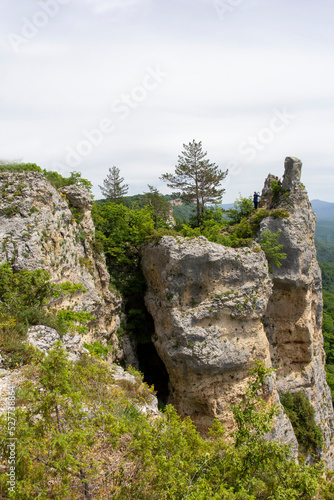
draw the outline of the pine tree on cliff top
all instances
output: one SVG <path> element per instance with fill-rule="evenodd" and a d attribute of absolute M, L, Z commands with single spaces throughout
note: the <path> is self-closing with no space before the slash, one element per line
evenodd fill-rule
<path fill-rule="evenodd" d="M 194 202 L 196 205 L 196 213 L 197 225 L 200 225 L 200 219 L 205 209 L 206 203 L 213 203 L 221 201 L 225 189 L 219 189 L 220 184 L 227 174 L 229 170 L 223 171 L 215 164 L 206 159 L 207 153 L 202 150 L 202 145 L 201 141 L 197 143 L 194 140 L 187 145 L 183 144 L 184 149 L 178 159 L 178 163 L 175 168 L 175 174 L 167 173 L 162 175 L 161 179 L 167 181 L 168 187 L 175 188 L 181 191 L 180 196 L 181 200 L 186 203 L 190 203 Z"/>
<path fill-rule="evenodd" d="M 115 166 L 111 167 L 113 168 L 109 168 L 109 173 L 103 181 L 103 186 L 99 186 L 103 195 L 109 201 L 116 203 L 121 203 L 123 198 L 127 193 L 129 188 L 127 184 L 122 185 L 124 178 L 120 177 L 120 169 Z"/>

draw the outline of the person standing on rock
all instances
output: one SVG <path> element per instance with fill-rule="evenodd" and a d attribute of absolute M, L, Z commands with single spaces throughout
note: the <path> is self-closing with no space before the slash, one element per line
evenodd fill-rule
<path fill-rule="evenodd" d="M 258 192 L 254 192 L 253 198 L 254 208 L 257 209 L 258 207 L 258 206 L 260 195 Z"/>

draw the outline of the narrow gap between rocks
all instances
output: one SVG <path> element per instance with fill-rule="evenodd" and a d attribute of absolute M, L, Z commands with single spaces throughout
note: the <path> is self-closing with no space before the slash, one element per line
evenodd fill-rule
<path fill-rule="evenodd" d="M 144 375 L 144 381 L 150 385 L 154 385 L 154 387 L 157 392 L 157 397 L 160 405 L 164 406 L 168 403 L 169 389 L 168 390 L 169 382 L 169 377 L 165 366 L 158 354 L 152 341 L 147 343 L 137 343 L 137 355 L 139 363 L 139 369 Z"/>

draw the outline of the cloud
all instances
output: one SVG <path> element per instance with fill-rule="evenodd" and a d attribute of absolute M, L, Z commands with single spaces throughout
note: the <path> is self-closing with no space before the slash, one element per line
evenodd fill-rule
<path fill-rule="evenodd" d="M 225 169 L 229 164 L 238 166 L 230 172 L 225 202 L 233 201 L 239 195 L 258 190 L 269 171 L 280 173 L 286 155 L 300 156 L 304 163 L 305 184 L 309 183 L 311 197 L 334 201 L 332 189 L 328 182 L 333 166 L 332 131 L 334 69 L 332 63 L 333 32 L 330 20 L 334 9 L 330 2 L 319 0 L 316 7 L 308 0 L 274 2 L 251 0 L 240 2 L 222 21 L 209 0 L 116 0 L 71 0 L 15 54 L 6 37 L 7 32 L 20 32 L 24 16 L 32 22 L 36 11 L 41 9 L 40 0 L 4 0 L 6 7 L 0 23 L 5 36 L 0 44 L 2 71 L 0 86 L 0 132 L 2 140 L 1 157 L 18 158 L 39 163 L 42 167 L 66 169 L 66 151 L 84 139 L 83 131 L 92 131 L 105 117 L 115 123 L 115 129 L 76 167 L 96 185 L 102 183 L 109 166 L 115 165 L 121 168 L 132 193 L 147 188 L 147 183 L 158 185 L 160 174 L 173 170 L 184 143 L 193 139 L 202 141 L 210 159 Z M 276 134 L 251 162 L 239 152 L 240 143 L 258 135 L 269 126 L 276 109 L 296 115 L 290 126 Z M 148 66 L 161 68 L 169 76 L 141 100 L 140 91 Z M 126 100 L 133 91 L 138 97 L 125 120 L 112 106 L 112 102 Z M 319 178 L 324 180 L 321 195 Z"/>
<path fill-rule="evenodd" d="M 93 6 L 94 10 L 97 14 L 102 14 L 106 12 L 112 11 L 112 12 L 120 10 L 127 9 L 135 7 L 142 5 L 149 0 L 86 0 L 86 3 Z"/>

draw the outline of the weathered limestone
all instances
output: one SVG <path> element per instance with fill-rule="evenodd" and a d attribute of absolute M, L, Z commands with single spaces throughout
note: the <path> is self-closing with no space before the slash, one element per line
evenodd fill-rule
<path fill-rule="evenodd" d="M 0 172 L 0 262 L 9 261 L 15 270 L 26 270 L 44 269 L 50 273 L 54 283 L 61 283 L 67 281 L 82 284 L 87 292 L 77 292 L 74 297 L 61 299 L 54 305 L 64 308 L 69 306 L 75 311 L 85 310 L 97 318 L 89 326 L 87 338 L 96 337 L 117 340 L 115 333 L 119 324 L 120 298 L 109 291 L 109 277 L 102 252 L 94 249 L 94 228 L 91 216 L 91 197 L 87 191 L 77 186 L 69 186 L 62 188 L 60 194 L 39 172 Z M 76 214 L 71 213 L 71 208 L 75 206 Z"/>
<path fill-rule="evenodd" d="M 258 247 L 234 249 L 208 242 L 205 238 L 190 239 L 165 237 L 157 244 L 149 244 L 143 249 L 142 266 L 148 285 L 146 304 L 155 321 L 155 336 L 153 340 L 159 354 L 166 366 L 170 378 L 171 400 L 182 414 L 190 415 L 199 427 L 205 429 L 214 417 L 218 417 L 230 430 L 233 424 L 229 407 L 240 399 L 248 379 L 248 369 L 256 358 L 277 369 L 276 376 L 268 382 L 267 400 L 279 403 L 279 392 L 303 390 L 315 409 L 317 422 L 323 431 L 325 444 L 322 456 L 331 468 L 334 464 L 332 438 L 334 431 L 334 417 L 329 388 L 326 383 L 322 331 L 322 291 L 320 270 L 317 262 L 314 238 L 316 219 L 301 180 L 301 161 L 295 158 L 286 158 L 282 190 L 274 196 L 271 192 L 271 181 L 276 177 L 269 175 L 261 196 L 265 208 L 280 208 L 290 213 L 289 217 L 282 219 L 267 217 L 261 223 L 259 235 L 268 228 L 273 232 L 281 230 L 280 240 L 287 255 L 281 266 L 269 271 L 265 257 Z M 283 412 L 277 418 L 272 437 L 291 444 L 296 451 L 296 440 L 289 421 Z"/>
<path fill-rule="evenodd" d="M 215 417 L 221 419 L 229 431 L 234 425 L 230 407 L 240 400 L 249 379 L 249 370 L 256 358 L 270 365 L 269 343 L 266 337 L 261 319 L 266 310 L 267 304 L 272 291 L 272 284 L 268 274 L 268 265 L 264 254 L 258 247 L 234 249 L 210 242 L 203 237 L 191 239 L 166 237 L 157 245 L 151 244 L 143 248 L 142 266 L 148 285 L 146 304 L 154 319 L 156 336 L 153 340 L 159 354 L 165 364 L 170 377 L 171 401 L 183 415 L 190 415 L 200 429 L 204 431 Z M 281 435 L 296 448 L 296 442 L 290 423 L 282 411 L 277 420 L 277 435 Z M 268 385 L 267 395 L 268 401 L 279 402 L 273 378 Z"/>
<path fill-rule="evenodd" d="M 314 239 L 316 219 L 304 187 L 300 182 L 302 162 L 296 158 L 286 158 L 285 169 L 281 194 L 273 200 L 267 192 L 265 207 L 283 208 L 289 211 L 289 218 L 280 220 L 267 218 L 262 221 L 260 231 L 269 229 L 273 232 L 281 231 L 279 240 L 287 256 L 280 267 L 274 267 L 272 273 L 273 289 L 263 321 L 270 344 L 272 364 L 277 370 L 277 385 L 279 393 L 287 391 L 294 392 L 301 390 L 305 393 L 315 409 L 316 422 L 321 427 L 325 442 L 324 459 L 333 467 L 334 459 L 332 441 L 334 433 L 334 418 L 330 391 L 327 385 L 324 367 L 325 359 L 322 332 L 322 292 L 321 273 L 317 260 Z"/>
<path fill-rule="evenodd" d="M 68 333 L 61 337 L 55 329 L 42 325 L 38 325 L 29 328 L 27 332 L 27 338 L 26 342 L 36 348 L 44 352 L 48 352 L 48 350 L 52 348 L 57 341 L 61 341 L 64 348 L 72 361 L 77 361 L 81 354 L 90 352 L 82 346 L 82 338 L 78 335 L 72 335 Z"/>

